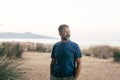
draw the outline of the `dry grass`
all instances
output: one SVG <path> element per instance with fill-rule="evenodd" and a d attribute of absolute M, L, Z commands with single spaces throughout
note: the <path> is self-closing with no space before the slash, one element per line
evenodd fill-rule
<path fill-rule="evenodd" d="M 119 50 L 119 47 L 115 47 L 106 45 L 100 45 L 98 46 L 92 46 L 87 49 L 82 49 L 82 53 L 87 56 L 92 56 L 105 59 L 112 58 L 113 58 L 114 52 L 116 52 L 116 50 Z"/>
<path fill-rule="evenodd" d="M 20 46 L 20 50 L 22 48 L 22 49 L 25 52 L 26 51 L 27 52 L 28 51 L 46 52 L 47 53 L 47 52 L 51 52 L 53 46 L 53 44 L 50 44 L 50 43 L 49 44 L 45 44 L 45 43 L 34 43 L 34 42 L 16 42 L 16 41 L 13 41 L 13 42 L 0 42 L 0 52 L 1 52 L 2 48 L 5 48 L 7 51 L 10 50 L 12 52 L 12 51 L 18 51 L 17 48 L 19 49 Z M 3 54 L 6 52 L 3 52 Z M 15 48 L 15 49 L 14 48 Z M 3 51 L 4 51 L 4 50 Z"/>
<path fill-rule="evenodd" d="M 120 64 L 114 63 L 112 59 L 101 59 L 90 57 L 83 56 L 82 61 L 82 68 L 81 73 L 78 80 L 119 80 L 120 78 Z M 48 74 L 50 73 L 49 70 L 51 58 L 50 59 L 50 54 L 44 53 L 45 54 L 41 54 L 37 52 L 26 52 L 23 54 L 23 58 L 24 64 L 21 66 L 26 68 L 26 72 L 25 77 L 26 75 L 27 80 L 49 80 L 50 75 Z"/>
<path fill-rule="evenodd" d="M 0 57 L 0 80 L 26 80 L 24 78 L 24 74 L 23 69 L 19 66 L 23 63 L 19 60 L 11 59 L 4 57 Z"/>
<path fill-rule="evenodd" d="M 22 46 L 21 46 L 19 42 L 2 42 L 4 43 L 0 44 L 0 56 L 6 56 L 6 57 L 11 59 L 14 58 L 21 58 L 22 56 L 22 54 L 24 50 Z"/>

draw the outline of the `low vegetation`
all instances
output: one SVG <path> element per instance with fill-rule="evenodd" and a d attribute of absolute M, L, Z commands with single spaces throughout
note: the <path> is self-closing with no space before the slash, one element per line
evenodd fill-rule
<path fill-rule="evenodd" d="M 3 42 L 0 46 L 0 56 L 4 56 L 8 58 L 21 58 L 24 50 L 23 51 L 23 47 L 19 44 L 21 43 L 15 42 Z"/>
<path fill-rule="evenodd" d="M 30 51 L 43 52 L 51 52 L 52 48 L 52 44 L 48 44 L 38 43 L 29 43 L 30 46 L 26 46 L 26 51 Z M 31 44 L 33 45 L 30 45 Z"/>
<path fill-rule="evenodd" d="M 4 42 L 0 44 L 0 56 L 6 56 L 8 58 L 17 58 L 17 59 L 22 57 L 23 52 L 30 51 L 39 52 L 43 52 L 48 53 L 52 51 L 53 44 L 46 44 L 40 43 L 24 42 L 19 43 L 21 42 Z M 105 59 L 110 58 L 114 58 L 114 62 L 115 61 L 119 62 L 120 60 L 120 56 L 119 58 L 120 52 L 120 48 L 116 47 L 112 47 L 107 45 L 101 45 L 99 46 L 92 46 L 87 49 L 83 49 L 82 51 L 83 55 L 96 57 Z"/>
<path fill-rule="evenodd" d="M 19 68 L 19 67 L 21 64 L 21 62 L 16 61 L 18 60 L 9 59 L 4 57 L 0 57 L 0 80 L 25 80 L 24 77 L 22 69 Z"/>
<path fill-rule="evenodd" d="M 51 44 L 35 43 L 27 42 L 21 42 L 23 43 L 17 42 L 4 42 L 0 44 L 0 56 L 6 56 L 8 58 L 21 58 L 23 53 L 23 52 L 28 51 L 45 52 L 51 52 L 52 48 L 53 45 Z"/>
<path fill-rule="evenodd" d="M 114 49 L 114 55 L 113 55 L 115 63 L 116 62 L 120 62 L 120 50 L 118 49 Z"/>
<path fill-rule="evenodd" d="M 120 49 L 117 47 L 112 47 L 107 45 L 103 45 L 101 46 L 92 46 L 87 49 L 82 50 L 83 55 L 88 56 L 96 57 L 106 59 L 110 58 L 114 58 L 114 60 L 115 62 L 120 61 Z"/>
<path fill-rule="evenodd" d="M 53 44 L 47 44 L 39 43 L 23 42 L 22 43 L 18 42 L 2 42 L 4 43 L 0 43 L 0 80 L 25 80 L 23 69 L 19 67 L 22 63 L 21 64 L 18 60 L 22 57 L 24 51 L 25 52 L 29 51 L 36 52 L 40 52 L 45 53 L 49 52 L 49 54 L 52 50 Z M 100 46 L 92 46 L 87 49 L 83 49 L 82 52 L 83 55 L 88 56 L 96 57 L 105 59 L 112 58 L 116 62 L 120 62 L 120 48 L 116 47 L 112 47 L 107 45 L 104 45 Z"/>

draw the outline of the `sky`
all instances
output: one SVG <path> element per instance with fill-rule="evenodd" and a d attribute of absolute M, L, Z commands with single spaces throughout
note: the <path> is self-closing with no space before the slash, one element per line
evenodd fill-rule
<path fill-rule="evenodd" d="M 120 40 L 120 0 L 0 0 L 0 32 L 17 32 L 21 33 L 26 32 L 32 32 L 37 34 L 41 34 L 55 37 L 59 37 L 58 30 L 58 26 L 61 24 L 66 24 L 70 26 L 71 36 L 72 38 L 79 39 L 77 38 L 81 39 L 92 40 L 92 39 L 97 40 Z"/>

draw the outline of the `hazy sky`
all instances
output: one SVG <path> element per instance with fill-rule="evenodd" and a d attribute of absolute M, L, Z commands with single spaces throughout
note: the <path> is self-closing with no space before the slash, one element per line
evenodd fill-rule
<path fill-rule="evenodd" d="M 0 32 L 35 32 L 33 33 L 48 35 L 58 37 L 58 33 L 57 29 L 59 25 L 64 23 L 69 25 L 71 31 L 72 37 L 84 39 L 88 39 L 92 38 L 99 39 L 113 39 L 120 40 L 120 0 L 0 0 Z"/>

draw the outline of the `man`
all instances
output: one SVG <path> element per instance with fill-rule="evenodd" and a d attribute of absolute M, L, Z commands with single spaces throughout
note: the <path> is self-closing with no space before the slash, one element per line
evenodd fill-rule
<path fill-rule="evenodd" d="M 61 37 L 61 41 L 57 43 L 53 46 L 51 57 L 52 58 L 50 67 L 51 79 L 49 80 L 78 80 L 78 77 L 80 73 L 81 67 L 81 57 L 82 57 L 80 49 L 78 45 L 74 42 L 70 41 L 70 33 L 69 26 L 65 24 L 61 24 L 63 25 L 60 25 L 58 29 L 59 33 L 59 34 Z"/>

